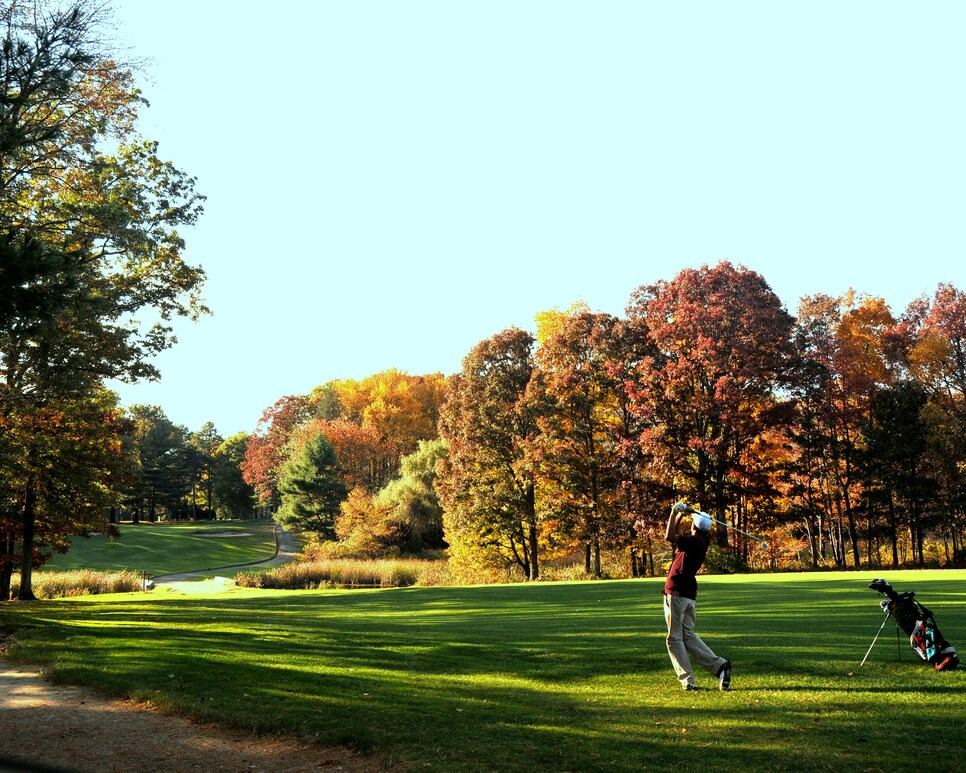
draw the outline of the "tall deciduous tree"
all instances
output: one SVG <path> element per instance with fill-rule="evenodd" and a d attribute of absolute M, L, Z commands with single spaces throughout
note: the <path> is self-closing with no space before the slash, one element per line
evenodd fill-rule
<path fill-rule="evenodd" d="M 288 457 L 287 446 L 294 432 L 312 418 L 312 406 L 307 397 L 296 395 L 290 395 L 281 398 L 272 406 L 264 411 L 254 433 L 250 436 L 242 469 L 244 480 L 254 488 L 259 506 L 278 507 L 280 500 L 277 484 L 280 469 Z"/>
<path fill-rule="evenodd" d="M 454 560 L 472 565 L 496 560 L 518 566 L 532 580 L 539 578 L 540 520 L 536 495 L 536 480 L 531 446 L 538 433 L 532 383 L 535 373 L 532 334 L 519 329 L 508 329 L 476 345 L 464 359 L 461 372 L 450 380 L 440 419 L 440 434 L 449 447 L 449 456 L 441 462 L 436 488 L 444 505 L 446 536 Z"/>
<path fill-rule="evenodd" d="M 391 466 L 393 471 L 397 468 L 400 456 L 414 452 L 420 441 L 436 439 L 440 405 L 443 400 L 445 380 L 440 373 L 418 376 L 411 375 L 395 369 L 389 369 L 360 380 L 345 380 L 330 382 L 317 388 L 310 396 L 319 418 L 348 420 L 379 434 L 388 447 L 394 450 L 395 457 Z"/>
<path fill-rule="evenodd" d="M 760 274 L 723 261 L 715 267 L 681 271 L 672 281 L 641 287 L 633 293 L 628 309 L 630 321 L 644 328 L 657 353 L 640 364 L 632 389 L 637 408 L 650 424 L 642 439 L 650 453 L 659 459 L 683 491 L 725 521 L 727 507 L 737 502 L 744 493 L 739 483 L 744 471 L 743 453 L 748 445 L 779 420 L 774 394 L 785 385 L 790 373 L 792 319 Z"/>
<path fill-rule="evenodd" d="M 322 432 L 329 441 L 336 453 L 345 481 L 350 488 L 358 488 L 371 496 L 388 481 L 397 470 L 397 455 L 395 445 L 382 434 L 373 428 L 344 419 L 337 419 L 329 421 L 316 421 L 307 426 L 311 432 Z"/>
<path fill-rule="evenodd" d="M 47 403 L 44 407 L 25 406 L 0 436 L 0 599 L 9 598 L 12 572 L 19 568 L 21 577 L 20 599 L 32 599 L 32 593 L 24 594 L 23 587 L 31 588 L 32 570 L 46 561 L 53 551 L 65 551 L 69 545 L 68 536 L 99 531 L 105 526 L 103 512 L 113 501 L 112 484 L 123 474 L 122 439 L 126 428 L 114 394 L 103 389 L 84 397 Z M 31 546 L 29 551 L 15 549 L 18 544 Z"/>
<path fill-rule="evenodd" d="M 931 298 L 923 297 L 909 304 L 900 321 L 901 343 L 906 345 L 906 364 L 911 377 L 925 389 L 929 397 L 930 453 L 933 474 L 944 515 L 944 528 L 952 539 L 954 560 L 960 565 L 966 562 L 966 479 L 962 472 L 966 467 L 966 293 L 949 284 L 940 284 Z"/>
<path fill-rule="evenodd" d="M 620 339 L 621 328 L 615 316 L 585 312 L 562 316 L 550 334 L 544 336 L 535 356 L 542 375 L 542 402 L 538 423 L 541 435 L 534 445 L 539 455 L 539 472 L 547 506 L 563 523 L 571 536 L 579 536 L 587 548 L 587 571 L 601 576 L 601 547 L 615 546 L 622 535 L 622 457 L 620 441 L 625 423 L 626 392 L 620 378 L 620 363 L 627 355 Z"/>
<path fill-rule="evenodd" d="M 861 564 L 857 511 L 863 498 L 862 475 L 862 426 L 870 420 L 872 402 L 877 392 L 896 378 L 889 364 L 895 321 L 883 300 L 849 293 L 840 297 L 816 296 L 802 299 L 799 308 L 796 337 L 803 362 L 796 391 L 799 413 L 795 434 L 802 455 L 796 467 L 800 480 L 809 479 L 809 488 L 799 492 L 808 499 L 807 510 L 821 507 L 824 526 L 837 565 L 846 566 L 849 546 L 854 567 Z"/>
<path fill-rule="evenodd" d="M 137 109 L 144 103 L 130 71 L 110 58 L 99 35 L 104 30 L 101 4 L 84 0 L 69 5 L 15 0 L 0 5 L 0 249 L 7 258 L 0 295 L 10 301 L 0 318 L 0 432 L 26 432 L 35 417 L 60 405 L 89 399 L 106 379 L 134 380 L 158 375 L 148 358 L 174 343 L 170 322 L 173 315 L 194 318 L 205 310 L 198 294 L 205 274 L 182 259 L 184 244 L 177 228 L 192 224 L 200 214 L 202 198 L 194 191 L 194 180 L 157 156 L 157 145 L 137 134 Z M 32 537 L 45 526 L 35 522 L 37 491 L 24 490 L 21 528 L 23 566 L 32 563 Z M 21 583 L 20 598 L 32 598 L 29 576 Z"/>

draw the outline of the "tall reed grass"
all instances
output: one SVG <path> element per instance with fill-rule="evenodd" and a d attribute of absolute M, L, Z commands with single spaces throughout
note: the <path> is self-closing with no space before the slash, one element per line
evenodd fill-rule
<path fill-rule="evenodd" d="M 31 588 L 37 599 L 49 599 L 90 595 L 144 591 L 144 576 L 139 572 L 127 570 L 108 572 L 100 572 L 89 570 L 75 570 L 63 572 L 35 572 L 32 576 Z M 12 579 L 12 598 L 19 594 L 20 578 L 15 575 Z"/>
<path fill-rule="evenodd" d="M 301 589 L 308 590 L 331 587 L 350 588 L 380 588 L 453 584 L 446 560 L 389 559 L 375 560 L 337 559 L 295 562 L 256 572 L 240 572 L 234 578 L 239 586 L 274 589 Z"/>

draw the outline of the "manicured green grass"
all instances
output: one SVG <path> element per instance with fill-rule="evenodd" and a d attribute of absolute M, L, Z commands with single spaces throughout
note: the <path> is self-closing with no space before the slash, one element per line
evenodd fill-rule
<path fill-rule="evenodd" d="M 930 771 L 959 771 L 966 756 L 966 670 L 939 674 L 915 658 L 905 640 L 898 649 L 891 621 L 864 667 L 858 666 L 883 620 L 878 594 L 865 587 L 878 572 L 701 577 L 697 629 L 716 651 L 734 662 L 733 691 L 722 694 L 709 674 L 698 678 L 703 691 L 688 694 L 678 688 L 665 650 L 659 579 L 520 585 L 294 592 L 236 589 L 220 595 L 184 596 L 172 591 L 0 606 L 0 625 L 18 632 L 12 656 L 48 666 L 55 678 L 150 702 L 166 709 L 259 731 L 287 731 L 376 751 L 411 770 L 480 771 L 701 771 L 893 771 L 926 765 Z M 966 650 L 966 571 L 882 572 L 898 590 L 913 590 L 935 613 L 946 638 Z"/>
<path fill-rule="evenodd" d="M 80 569 L 107 571 L 126 569 L 159 575 L 255 562 L 271 558 L 275 551 L 274 524 L 270 519 L 244 521 L 216 521 L 165 523 L 120 524 L 121 538 L 112 541 L 105 535 L 88 538 L 74 537 L 70 550 L 64 554 L 57 554 L 42 568 L 49 571 L 69 571 Z"/>

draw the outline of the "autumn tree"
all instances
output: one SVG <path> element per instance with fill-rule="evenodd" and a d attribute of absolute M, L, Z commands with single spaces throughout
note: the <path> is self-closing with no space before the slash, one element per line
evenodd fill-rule
<path fill-rule="evenodd" d="M 920 298 L 910 304 L 904 313 L 901 322 L 907 337 L 906 363 L 912 376 L 926 389 L 931 397 L 944 401 L 947 410 L 966 417 L 966 293 L 949 284 L 940 284 L 932 298 Z"/>
<path fill-rule="evenodd" d="M 0 434 L 0 598 L 9 599 L 12 572 L 19 569 L 21 581 L 20 600 L 34 598 L 23 588 L 32 589 L 32 571 L 48 560 L 54 552 L 64 552 L 70 545 L 69 536 L 101 532 L 106 526 L 102 511 L 115 501 L 111 485 L 123 474 L 122 443 L 126 425 L 113 393 L 101 389 L 87 396 L 48 403 L 42 407 L 28 406 L 29 413 L 18 413 L 6 431 Z M 17 549 L 18 545 L 30 545 L 30 553 Z"/>
<path fill-rule="evenodd" d="M 723 521 L 728 507 L 735 504 L 746 493 L 740 482 L 745 472 L 745 447 L 781 420 L 775 396 L 786 384 L 790 373 L 792 319 L 760 274 L 724 261 L 716 266 L 683 270 L 671 281 L 640 287 L 633 294 L 627 311 L 630 322 L 644 328 L 655 352 L 640 363 L 631 387 L 636 409 L 649 426 L 641 441 L 665 469 L 681 494 L 697 501 Z"/>
<path fill-rule="evenodd" d="M 346 483 L 350 488 L 357 488 L 372 496 L 397 472 L 397 458 L 394 444 L 374 428 L 361 425 L 345 419 L 336 419 L 329 421 L 317 421 L 310 424 L 311 431 L 323 432 L 335 451 Z"/>
<path fill-rule="evenodd" d="M 564 315 L 555 321 L 553 332 L 544 335 L 534 357 L 542 375 L 538 423 L 540 434 L 534 445 L 547 510 L 562 521 L 563 530 L 571 537 L 579 537 L 586 546 L 586 570 L 596 576 L 602 575 L 601 546 L 614 547 L 624 535 L 620 440 L 626 425 L 626 393 L 620 377 L 619 363 L 628 354 L 621 343 L 622 328 L 615 316 L 585 312 Z"/>
<path fill-rule="evenodd" d="M 872 403 L 878 391 L 892 383 L 896 377 L 890 365 L 890 348 L 896 322 L 883 300 L 849 292 L 837 298 L 822 295 L 803 298 L 800 304 L 795 337 L 802 362 L 794 392 L 797 403 L 798 417 L 793 436 L 801 456 L 794 468 L 802 481 L 809 479 L 809 488 L 798 490 L 806 498 L 809 519 L 816 519 L 817 507 L 821 509 L 821 541 L 829 543 L 837 566 L 847 566 L 847 553 L 851 552 L 853 566 L 859 566 L 861 561 L 859 518 L 863 496 L 863 445 L 862 428 L 871 418 Z"/>
<path fill-rule="evenodd" d="M 445 380 L 440 373 L 420 376 L 410 375 L 395 369 L 389 369 L 360 380 L 349 379 L 331 382 L 316 388 L 309 397 L 315 406 L 316 416 L 323 419 L 345 419 L 377 433 L 395 454 L 391 465 L 393 472 L 398 466 L 399 458 L 414 451 L 420 441 L 436 439 L 440 405 L 444 395 Z"/>
<path fill-rule="evenodd" d="M 389 506 L 382 506 L 370 495 L 361 489 L 352 489 L 342 503 L 335 524 L 337 543 L 325 542 L 307 547 L 307 553 L 328 557 L 334 553 L 339 557 L 362 558 L 374 558 L 384 555 L 395 537 L 387 518 Z"/>
<path fill-rule="evenodd" d="M 281 467 L 288 458 L 287 446 L 294 432 L 312 418 L 312 406 L 307 396 L 289 395 L 281 398 L 264 411 L 254 433 L 250 436 L 242 468 L 244 481 L 254 488 L 259 506 L 274 507 L 279 506 L 280 498 L 277 483 Z"/>
<path fill-rule="evenodd" d="M 953 562 L 960 566 L 966 559 L 966 477 L 962 474 L 966 466 L 966 293 L 945 282 L 938 286 L 932 297 L 921 297 L 910 303 L 900 318 L 899 352 L 908 376 L 922 386 L 928 396 L 927 419 L 930 428 L 929 457 L 939 505 L 944 512 L 943 529 L 952 542 Z"/>
<path fill-rule="evenodd" d="M 461 372 L 450 380 L 440 418 L 440 434 L 449 447 L 449 454 L 441 463 L 436 485 L 444 510 L 446 538 L 455 562 L 471 566 L 501 564 L 518 567 L 532 580 L 539 578 L 540 518 L 536 495 L 536 481 L 531 446 L 538 433 L 532 383 L 535 373 L 533 358 L 534 337 L 529 333 L 513 327 L 477 344 L 463 360 Z"/>
<path fill-rule="evenodd" d="M 175 316 L 194 318 L 205 311 L 199 296 L 204 272 L 185 263 L 179 227 L 192 224 L 201 212 L 201 197 L 194 191 L 194 180 L 157 156 L 157 145 L 137 134 L 137 114 L 144 101 L 134 84 L 133 73 L 108 55 L 100 35 L 105 28 L 101 4 L 82 0 L 67 6 L 14 0 L 3 5 L 0 53 L 0 248 L 5 258 L 0 296 L 11 301 L 0 316 L 0 432 L 14 434 L 30 447 L 43 447 L 48 438 L 29 443 L 28 431 L 39 431 L 36 418 L 92 399 L 107 379 L 134 380 L 158 376 L 149 359 L 174 343 L 170 321 Z M 35 521 L 38 491 L 22 492 L 22 567 L 33 562 L 32 536 L 46 527 Z M 29 575 L 21 581 L 21 598 L 32 598 Z M 37 486 L 37 479 L 28 475 L 24 485 Z"/>

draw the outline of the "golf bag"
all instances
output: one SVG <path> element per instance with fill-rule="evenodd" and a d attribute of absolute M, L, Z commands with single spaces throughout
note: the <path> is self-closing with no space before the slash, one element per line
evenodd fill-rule
<path fill-rule="evenodd" d="M 885 579 L 875 579 L 868 587 L 887 596 L 880 603 L 880 607 L 892 617 L 898 626 L 908 635 L 912 649 L 921 659 L 932 664 L 937 671 L 945 671 L 955 669 L 960 662 L 955 648 L 945 640 L 938 628 L 933 613 L 916 600 L 914 592 L 897 593 Z"/>

